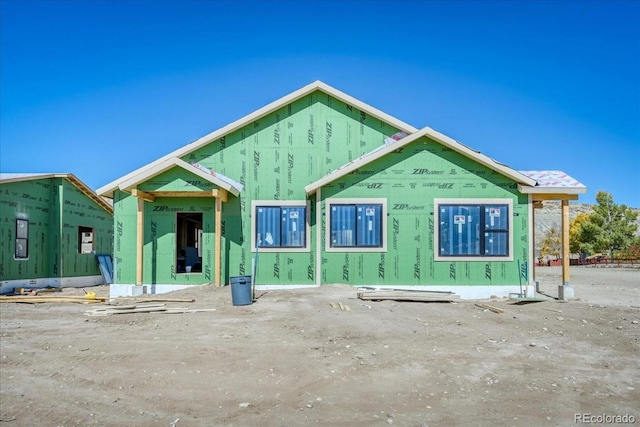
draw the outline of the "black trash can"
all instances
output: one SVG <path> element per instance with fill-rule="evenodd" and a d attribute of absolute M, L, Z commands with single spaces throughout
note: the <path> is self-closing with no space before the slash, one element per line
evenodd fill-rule
<path fill-rule="evenodd" d="M 232 302 L 234 306 L 248 305 L 252 303 L 252 276 L 236 276 L 230 277 L 230 281 L 232 296 Z"/>

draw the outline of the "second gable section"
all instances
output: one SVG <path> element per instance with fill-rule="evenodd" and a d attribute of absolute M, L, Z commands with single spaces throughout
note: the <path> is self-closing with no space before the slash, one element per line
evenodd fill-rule
<path fill-rule="evenodd" d="M 395 127 L 321 91 L 316 91 L 263 117 L 181 158 L 188 163 L 197 163 L 223 174 L 245 185 L 245 195 L 252 199 L 269 199 L 282 200 L 305 197 L 304 186 L 316 180 L 339 167 L 384 144 L 384 140 L 399 131 Z"/>

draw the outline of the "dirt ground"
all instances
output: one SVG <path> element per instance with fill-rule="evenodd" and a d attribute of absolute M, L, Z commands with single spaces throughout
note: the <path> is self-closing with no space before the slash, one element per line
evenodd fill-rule
<path fill-rule="evenodd" d="M 476 306 L 474 301 L 431 303 L 358 300 L 355 287 L 339 286 L 283 291 L 256 291 L 257 300 L 249 306 L 232 306 L 230 287 L 202 287 L 161 295 L 174 298 L 196 298 L 193 303 L 166 303 L 171 307 L 212 308 L 216 311 L 177 314 L 137 313 L 92 318 L 84 314 L 96 304 L 0 304 L 0 421 L 8 426 L 292 426 L 305 425 L 356 426 L 397 425 L 401 426 L 512 425 L 517 426 L 574 425 L 577 414 L 587 420 L 610 420 L 627 415 L 640 424 L 640 269 L 576 267 L 571 270 L 576 300 L 565 304 L 555 300 L 516 306 L 506 298 L 483 301 L 506 312 L 496 313 Z M 560 267 L 541 267 L 535 275 L 543 292 L 554 297 L 561 280 Z M 87 289 L 107 297 L 107 286 Z M 63 295 L 82 295 L 81 289 L 64 289 Z"/>

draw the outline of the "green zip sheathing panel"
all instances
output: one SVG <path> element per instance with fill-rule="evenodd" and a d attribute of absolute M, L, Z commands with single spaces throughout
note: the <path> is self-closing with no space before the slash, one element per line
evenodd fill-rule
<path fill-rule="evenodd" d="M 64 203 L 62 207 L 62 218 L 61 251 L 62 257 L 61 263 L 62 267 L 61 276 L 66 277 L 97 275 L 101 274 L 96 260 L 95 253 L 112 253 L 113 231 L 113 217 L 69 181 L 60 179 L 60 186 Z M 78 242 L 79 227 L 93 228 L 94 234 L 94 253 L 79 253 Z"/>
<path fill-rule="evenodd" d="M 303 187 L 344 164 L 382 145 L 385 139 L 399 131 L 393 127 L 321 92 L 315 92 L 282 108 L 183 157 L 187 163 L 198 163 L 243 184 L 244 188 L 238 198 L 230 194 L 222 209 L 222 281 L 227 284 L 231 276 L 250 275 L 255 249 L 251 248 L 251 204 L 253 200 L 297 200 L 303 203 L 308 200 Z M 214 218 L 214 198 L 157 198 L 155 202 L 145 202 L 145 241 L 143 275 L 143 283 L 180 284 L 210 283 L 214 280 L 206 271 L 213 271 L 215 256 L 205 252 L 215 247 Z M 310 251 L 305 252 L 259 253 L 256 282 L 262 285 L 315 284 L 316 254 L 314 200 L 310 210 L 311 231 Z M 171 241 L 171 227 L 175 228 L 175 214 L 180 208 L 184 212 L 203 212 L 205 244 L 202 263 L 203 274 L 171 274 L 176 262 L 175 243 Z M 116 216 L 115 259 L 116 283 L 128 284 L 135 283 L 136 241 L 136 199 L 126 193 L 115 191 L 114 198 Z M 184 191 L 188 184 L 203 190 L 208 188 L 181 168 L 174 168 L 138 186 L 142 190 Z M 160 211 L 153 205 L 164 206 L 173 212 Z"/>
<path fill-rule="evenodd" d="M 0 184 L 0 280 L 76 277 L 101 274 L 94 254 L 80 254 L 78 250 L 78 226 L 94 228 L 94 250 L 98 253 L 112 253 L 113 227 L 112 216 L 68 181 L 62 178 L 48 178 Z M 28 239 L 28 248 L 29 254 L 27 259 L 15 259 L 15 222 L 17 218 L 29 220 Z"/>
<path fill-rule="evenodd" d="M 385 198 L 387 202 L 387 249 L 385 253 L 324 252 L 322 256 L 322 283 L 347 283 L 355 285 L 517 285 L 519 281 L 518 259 L 522 263 L 528 261 L 528 212 L 527 197 L 518 193 L 516 183 L 452 150 L 425 137 L 359 169 L 322 188 L 323 208 L 323 241 L 326 235 L 326 205 L 324 201 L 328 198 Z M 496 198 L 513 200 L 510 224 L 513 230 L 513 261 L 494 261 L 485 259 L 476 261 L 436 261 L 434 255 L 434 202 L 435 198 L 454 198 L 475 199 Z"/>
<path fill-rule="evenodd" d="M 195 192 L 210 191 L 218 187 L 198 176 L 179 167 L 175 167 L 158 175 L 139 185 L 139 189 L 146 192 L 159 191 L 188 191 Z"/>

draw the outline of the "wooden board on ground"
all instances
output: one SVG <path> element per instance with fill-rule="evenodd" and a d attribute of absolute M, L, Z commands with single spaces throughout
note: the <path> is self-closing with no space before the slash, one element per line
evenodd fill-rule
<path fill-rule="evenodd" d="M 496 307 L 487 304 L 481 303 L 475 303 L 475 305 L 479 307 L 484 309 L 489 310 L 495 313 L 504 313 L 505 311 L 506 310 Z"/>
<path fill-rule="evenodd" d="M 413 291 L 396 290 L 392 291 L 383 290 L 379 291 L 358 292 L 357 297 L 362 300 L 374 301 L 391 300 L 398 301 L 421 302 L 450 302 L 460 299 L 459 295 L 449 293 L 422 291 L 417 292 Z"/>
<path fill-rule="evenodd" d="M 84 314 L 88 316 L 106 316 L 119 314 L 140 313 L 155 313 L 172 314 L 185 313 L 208 312 L 215 311 L 215 308 L 205 309 L 197 309 L 178 307 L 166 307 L 166 304 L 146 303 L 140 303 L 140 304 L 121 306 L 107 306 L 99 307 L 86 311 Z"/>
<path fill-rule="evenodd" d="M 144 302 L 193 302 L 196 300 L 192 298 L 173 298 L 151 297 L 118 297 L 110 299 L 113 302 L 121 301 L 141 303 Z"/>
<path fill-rule="evenodd" d="M 105 302 L 107 298 L 105 297 L 68 296 L 52 296 L 52 297 L 33 295 L 35 296 L 0 296 L 0 302 L 5 303 L 90 303 Z"/>
<path fill-rule="evenodd" d="M 139 313 L 148 312 L 166 311 L 167 309 L 165 304 L 145 304 L 140 306 L 134 305 L 126 308 L 109 306 L 101 307 L 85 311 L 84 315 L 91 316 L 107 316 L 117 314 Z"/>

